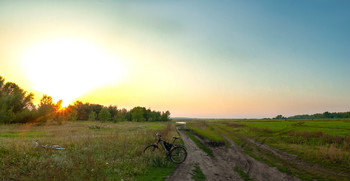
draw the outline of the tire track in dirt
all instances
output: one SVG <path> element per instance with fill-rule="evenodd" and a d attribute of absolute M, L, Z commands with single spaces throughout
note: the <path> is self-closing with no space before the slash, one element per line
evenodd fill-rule
<path fill-rule="evenodd" d="M 276 149 L 264 144 L 257 142 L 259 141 L 242 136 L 240 136 L 240 138 L 254 146 L 269 152 L 280 159 L 289 164 L 293 164 L 297 166 L 299 168 L 297 169 L 312 170 L 321 173 L 326 173 L 330 175 L 338 176 L 342 177 L 346 177 L 350 178 L 350 175 L 344 174 L 346 173 L 341 173 L 329 170 L 321 167 L 315 164 L 308 163 L 302 160 L 298 159 L 297 155 L 285 152 L 282 152 Z"/>
<path fill-rule="evenodd" d="M 253 158 L 248 155 L 243 153 L 243 150 L 235 144 L 232 140 L 228 138 L 224 135 L 222 135 L 231 145 L 231 146 L 227 151 L 226 153 L 221 153 L 226 155 L 231 158 L 234 163 L 245 172 L 252 178 L 255 180 L 263 181 L 267 180 L 272 181 L 300 181 L 300 179 L 292 175 L 287 174 L 279 171 L 276 167 L 271 167 L 266 164 L 259 161 Z"/>
<path fill-rule="evenodd" d="M 226 161 L 226 158 L 221 156 L 214 153 L 214 159 L 209 156 L 199 148 L 197 146 L 183 131 L 177 128 L 180 134 L 180 135 L 184 142 L 186 149 L 188 153 L 186 161 L 179 165 L 179 167 L 172 175 L 168 177 L 167 181 L 180 181 L 178 180 L 185 181 L 192 180 L 192 170 L 194 170 L 194 164 L 197 163 L 205 176 L 207 180 L 213 181 L 217 181 L 234 180 L 240 181 L 242 180 L 237 172 L 234 171 L 235 164 Z"/>
<path fill-rule="evenodd" d="M 184 132 L 184 131 L 177 128 L 183 140 L 188 153 L 187 159 L 184 163 L 180 164 L 178 169 L 166 180 L 170 181 L 187 180 L 192 180 L 192 171 L 194 168 L 193 164 L 197 163 L 205 176 L 207 180 L 213 181 L 220 180 L 242 180 L 238 173 L 234 171 L 234 167 L 237 166 L 255 180 L 262 181 L 268 180 L 269 181 L 301 181 L 294 176 L 284 173 L 280 172 L 277 168 L 268 166 L 268 165 L 257 160 L 243 153 L 243 150 L 239 147 L 231 140 L 224 135 L 223 136 L 231 145 L 229 148 L 224 146 L 212 148 L 214 154 L 214 158 L 209 156 L 199 148 L 197 146 Z"/>

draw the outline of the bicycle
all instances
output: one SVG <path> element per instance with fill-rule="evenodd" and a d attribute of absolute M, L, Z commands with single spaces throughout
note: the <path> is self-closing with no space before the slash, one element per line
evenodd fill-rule
<path fill-rule="evenodd" d="M 169 143 L 162 139 L 160 134 L 156 133 L 156 135 L 158 138 L 158 140 L 156 144 L 152 144 L 145 147 L 144 152 L 145 153 L 149 152 L 153 153 L 154 151 L 159 149 L 159 148 L 158 144 L 160 143 L 164 151 L 165 151 L 166 157 L 170 157 L 170 160 L 174 163 L 178 164 L 182 163 L 186 160 L 187 156 L 187 152 L 185 148 L 181 145 L 174 145 L 175 141 L 180 138 L 178 137 L 173 137 L 174 139 L 173 143 Z"/>

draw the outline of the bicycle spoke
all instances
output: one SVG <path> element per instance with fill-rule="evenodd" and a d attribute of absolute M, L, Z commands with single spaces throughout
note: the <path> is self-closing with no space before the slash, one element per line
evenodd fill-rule
<path fill-rule="evenodd" d="M 182 147 L 175 147 L 171 152 L 170 156 L 172 161 L 175 163 L 181 163 L 186 159 L 187 155 L 187 154 L 186 150 Z"/>

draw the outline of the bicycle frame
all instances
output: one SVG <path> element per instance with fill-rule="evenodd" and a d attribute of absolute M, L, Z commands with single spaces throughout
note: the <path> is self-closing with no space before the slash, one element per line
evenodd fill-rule
<path fill-rule="evenodd" d="M 169 150 L 169 151 L 165 149 L 164 144 L 165 139 L 164 141 L 158 133 L 156 135 L 158 138 L 158 140 L 156 144 L 155 144 L 157 147 L 158 149 L 159 147 L 158 145 L 159 143 L 165 152 L 167 156 L 169 152 L 170 153 L 171 150 Z M 176 140 L 175 137 L 172 143 L 174 146 L 174 144 Z"/>
<path fill-rule="evenodd" d="M 156 143 L 157 147 L 159 147 L 158 144 L 160 143 L 161 146 L 167 155 L 168 152 L 170 152 L 166 150 L 164 146 L 164 140 L 158 139 L 158 142 Z M 163 142 L 163 143 L 162 144 L 162 142 Z"/>

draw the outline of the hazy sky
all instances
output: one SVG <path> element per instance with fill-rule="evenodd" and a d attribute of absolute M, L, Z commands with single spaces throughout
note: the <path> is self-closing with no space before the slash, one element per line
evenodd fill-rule
<path fill-rule="evenodd" d="M 35 93 L 37 102 L 45 92 L 56 100 L 61 99 L 67 104 L 79 100 L 128 108 L 143 106 L 162 111 L 170 110 L 171 116 L 200 117 L 246 118 L 272 117 L 281 114 L 287 116 L 328 111 L 350 111 L 350 105 L 350 32 L 350 0 L 280 0 L 262 1 L 258 0 L 206 1 L 109 1 L 105 0 L 93 1 L 0 1 L 0 73 L 6 80 L 15 82 L 28 91 Z"/>

